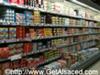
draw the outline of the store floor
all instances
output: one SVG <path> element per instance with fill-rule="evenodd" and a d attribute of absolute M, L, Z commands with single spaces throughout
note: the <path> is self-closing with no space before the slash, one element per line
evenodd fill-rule
<path fill-rule="evenodd" d="M 99 61 L 92 65 L 89 69 L 90 70 L 96 70 L 100 71 L 100 59 Z"/>
<path fill-rule="evenodd" d="M 92 65 L 89 69 L 90 70 L 97 70 L 99 74 L 100 75 L 100 59 L 99 61 Z"/>

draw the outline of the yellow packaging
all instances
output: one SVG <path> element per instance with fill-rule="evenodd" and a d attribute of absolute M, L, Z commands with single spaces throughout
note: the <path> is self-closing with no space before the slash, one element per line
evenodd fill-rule
<path fill-rule="evenodd" d="M 44 33 L 46 37 L 54 35 L 52 33 L 52 29 L 50 28 L 45 28 L 44 31 Z"/>
<path fill-rule="evenodd" d="M 40 24 L 41 22 L 41 16 L 39 11 L 34 11 L 33 20 L 34 23 L 36 24 Z"/>

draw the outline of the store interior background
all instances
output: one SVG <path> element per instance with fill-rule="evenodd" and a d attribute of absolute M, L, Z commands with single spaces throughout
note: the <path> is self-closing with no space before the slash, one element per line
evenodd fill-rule
<path fill-rule="evenodd" d="M 1 4 L 1 6 L 8 8 L 7 15 L 6 15 L 8 18 L 5 19 L 9 20 L 9 19 L 13 20 L 8 22 L 7 21 L 8 25 L 2 25 L 2 23 L 5 24 L 5 20 L 1 17 L 2 13 L 0 13 L 0 27 L 1 32 L 3 32 L 3 28 L 5 33 L 1 33 L 2 36 L 0 36 L 4 41 L 0 41 L 0 75 L 3 75 L 4 70 L 10 67 L 15 69 L 16 68 L 28 68 L 41 69 L 46 70 L 46 68 L 57 69 L 55 68 L 79 69 L 98 70 L 99 73 L 100 71 L 100 0 L 67 0 L 66 4 L 65 5 L 64 0 L 58 0 L 58 2 L 55 1 L 57 0 L 50 0 L 52 1 L 45 0 L 46 5 L 43 5 L 47 8 L 43 8 L 43 6 L 41 2 L 40 5 L 37 1 L 37 7 L 39 8 L 32 9 L 20 7 L 16 7 L 12 5 L 8 6 L 4 5 Z M 55 10 L 49 6 L 53 6 L 53 2 L 54 2 L 54 4 L 58 6 L 54 13 L 53 10 Z M 74 3 L 74 2 L 74 1 L 78 1 L 83 3 L 87 5 L 85 6 L 80 5 L 82 4 Z M 14 20 L 16 17 L 16 25 L 18 24 L 18 26 L 14 26 L 13 27 Z M 58 8 L 59 6 L 64 7 L 66 6 L 66 9 L 62 9 L 60 12 L 61 9 Z M 1 12 L 6 10 L 1 8 L 0 11 Z M 13 16 L 12 14 L 17 14 L 17 18 L 16 15 Z M 65 10 L 67 12 L 62 12 Z M 6 13 L 4 12 L 3 16 Z M 10 18 L 9 17 L 9 13 L 11 18 Z M 9 25 L 10 23 L 11 21 L 11 25 Z M 48 4 L 46 4 L 47 1 Z M 22 17 L 25 16 L 24 18 Z M 20 19 L 21 16 L 21 21 Z"/>

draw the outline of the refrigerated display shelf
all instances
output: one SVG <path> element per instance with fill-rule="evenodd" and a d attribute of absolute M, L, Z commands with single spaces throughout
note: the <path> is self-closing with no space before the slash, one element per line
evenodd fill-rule
<path fill-rule="evenodd" d="M 76 66 L 69 68 L 72 70 L 81 70 L 81 69 L 85 70 L 87 68 L 100 59 L 100 52 L 93 54 L 92 56 L 85 61 L 83 61 L 83 62 L 79 64 L 80 63 L 76 64 Z"/>

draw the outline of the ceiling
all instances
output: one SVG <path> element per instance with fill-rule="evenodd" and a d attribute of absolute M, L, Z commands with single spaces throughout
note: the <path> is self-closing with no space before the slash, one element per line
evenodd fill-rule
<path fill-rule="evenodd" d="M 90 0 L 92 1 L 98 5 L 100 6 L 100 0 Z"/>
<path fill-rule="evenodd" d="M 99 10 L 100 10 L 100 0 L 77 0 L 88 5 Z"/>

